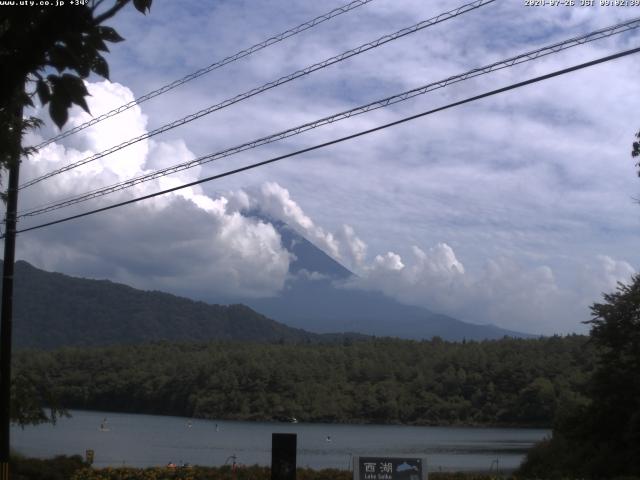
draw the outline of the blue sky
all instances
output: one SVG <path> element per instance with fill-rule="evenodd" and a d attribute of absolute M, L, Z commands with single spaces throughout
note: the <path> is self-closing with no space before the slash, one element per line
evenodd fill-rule
<path fill-rule="evenodd" d="M 634 201 L 639 185 L 630 151 L 634 132 L 640 129 L 638 85 L 640 57 L 632 56 L 437 114 L 372 135 L 145 203 L 19 236 L 18 256 L 40 267 L 76 275 L 125 282 L 141 288 L 164 290 L 213 301 L 219 295 L 270 296 L 283 289 L 290 259 L 273 227 L 242 215 L 245 208 L 259 207 L 288 223 L 360 276 L 356 287 L 380 290 L 405 302 L 424 306 L 469 321 L 543 334 L 587 331 L 581 322 L 589 318 L 588 305 L 632 275 L 640 265 L 637 243 L 640 208 Z M 521 53 L 639 16 L 640 7 L 528 7 L 520 0 L 498 0 L 492 4 L 334 65 L 23 191 L 20 208 L 56 200 L 232 146 Z M 150 14 L 144 17 L 131 8 L 110 23 L 127 41 L 113 46 L 109 57 L 112 83 L 90 79 L 90 109 L 96 115 L 343 4 L 338 1 L 155 1 Z M 464 2 L 375 0 L 369 4 L 219 70 L 49 147 L 24 163 L 22 179 L 28 179 L 354 47 L 459 6 Z M 634 31 L 474 79 L 389 107 L 157 181 L 91 203 L 24 222 L 23 226 L 178 184 L 349 134 L 551 71 L 640 45 L 640 33 Z M 81 123 L 89 117 L 74 109 L 69 126 Z M 34 143 L 56 131 L 50 124 L 33 137 Z"/>

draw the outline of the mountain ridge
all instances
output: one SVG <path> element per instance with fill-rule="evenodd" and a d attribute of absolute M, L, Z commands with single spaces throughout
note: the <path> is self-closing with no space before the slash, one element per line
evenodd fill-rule
<path fill-rule="evenodd" d="M 275 297 L 252 299 L 239 297 L 231 300 L 246 304 L 270 317 L 291 326 L 318 333 L 356 331 L 367 335 L 390 336 L 414 340 L 429 339 L 435 336 L 452 341 L 496 339 L 506 336 L 532 339 L 535 335 L 509 330 L 490 324 L 477 324 L 463 321 L 444 314 L 433 312 L 425 307 L 404 304 L 379 291 L 346 288 L 347 282 L 357 276 L 311 242 L 289 225 L 253 209 L 244 213 L 273 225 L 281 237 L 283 246 L 293 253 L 295 258 L 290 267 L 290 276 L 281 292 Z"/>
<path fill-rule="evenodd" d="M 246 305 L 214 305 L 158 291 L 142 291 L 126 285 L 105 280 L 85 279 L 39 269 L 22 260 L 15 263 L 13 340 L 16 348 L 55 348 L 63 346 L 90 346 L 144 343 L 166 340 L 185 341 L 230 340 L 268 342 L 311 342 L 338 341 L 343 338 L 357 338 L 361 335 L 320 335 L 284 325 L 256 312 Z"/>
<path fill-rule="evenodd" d="M 271 298 L 224 298 L 212 292 L 210 298 L 195 300 L 163 292 L 139 290 L 129 286 L 105 280 L 84 279 L 41 270 L 24 261 L 17 261 L 14 301 L 14 341 L 17 347 L 52 348 L 59 346 L 90 346 L 147 342 L 163 340 L 192 341 L 215 340 L 314 342 L 336 341 L 372 336 L 388 336 L 415 340 L 430 339 L 436 336 L 451 341 L 497 339 L 506 336 L 527 338 L 534 336 L 508 330 L 492 325 L 480 325 L 466 322 L 414 305 L 406 305 L 378 291 L 346 287 L 357 276 L 284 222 L 256 213 L 251 215 L 273 225 L 280 235 L 282 244 L 293 256 L 283 291 Z"/>

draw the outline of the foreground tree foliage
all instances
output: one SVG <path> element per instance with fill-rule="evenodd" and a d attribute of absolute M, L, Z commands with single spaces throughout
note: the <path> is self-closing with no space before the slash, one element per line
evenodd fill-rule
<path fill-rule="evenodd" d="M 124 40 L 114 29 L 103 24 L 128 4 L 132 0 L 114 0 L 108 7 L 104 0 L 91 0 L 78 5 L 70 2 L 63 6 L 43 6 L 41 1 L 31 5 L 2 6 L 0 21 L 0 168 L 5 168 L 18 161 L 20 156 L 31 152 L 22 146 L 22 137 L 28 127 L 37 126 L 37 120 L 32 118 L 26 125 L 21 113 L 25 107 L 34 106 L 33 99 L 36 95 L 43 106 L 48 104 L 49 114 L 58 127 L 62 128 L 68 117 L 68 110 L 74 104 L 88 111 L 85 97 L 89 95 L 83 80 L 93 73 L 108 79 L 110 70 L 103 54 L 108 51 L 107 42 L 119 42 Z M 152 0 L 133 0 L 134 7 L 143 13 L 150 9 Z"/>
<path fill-rule="evenodd" d="M 638 140 L 633 142 L 632 147 L 632 151 L 631 153 L 633 158 L 640 156 L 640 131 L 635 135 Z M 636 166 L 640 167 L 640 163 L 637 163 Z M 638 175 L 640 176 L 640 168 L 638 171 Z"/>
<path fill-rule="evenodd" d="M 49 105 L 49 114 L 59 129 L 66 123 L 69 109 L 75 104 L 89 112 L 85 97 L 89 95 L 84 82 L 92 73 L 109 78 L 108 64 L 102 54 L 109 51 L 106 42 L 119 42 L 124 40 L 114 29 L 103 25 L 132 0 L 116 0 L 107 3 L 103 0 L 93 0 L 84 2 L 68 2 L 61 6 L 54 6 L 54 2 L 19 2 L 1 7 L 0 26 L 0 180 L 4 169 L 12 169 L 15 173 L 22 158 L 34 153 L 35 148 L 23 146 L 23 137 L 27 131 L 40 125 L 42 121 L 36 117 L 23 118 L 24 108 L 35 107 L 33 99 L 37 96 L 42 106 Z M 47 388 L 48 382 L 36 383 L 25 373 L 11 378 L 11 419 L 21 425 L 55 420 L 64 410 L 57 406 L 55 398 Z M 133 0 L 134 7 L 143 13 L 150 9 L 152 0 Z M 7 200 L 7 194 L 0 193 L 1 200 Z M 44 410 L 43 405 L 50 405 L 50 410 Z"/>
<path fill-rule="evenodd" d="M 85 469 L 76 471 L 70 480 L 172 480 L 176 479 L 187 480 L 271 480 L 271 472 L 269 467 L 251 466 L 244 466 L 233 472 L 229 466 L 224 467 L 201 467 L 170 469 L 166 468 L 148 468 L 144 469 L 126 468 Z M 351 480 L 353 476 L 351 471 L 331 469 L 315 470 L 303 468 L 297 468 L 296 475 L 297 480 Z M 429 474 L 430 480 L 491 480 L 496 478 L 487 474 L 465 473 L 452 473 L 434 472 Z"/>
<path fill-rule="evenodd" d="M 589 381 L 586 393 L 590 401 L 587 405 L 572 410 L 559 418 L 553 430 L 553 437 L 539 445 L 530 453 L 521 470 L 522 475 L 534 477 L 558 478 L 569 475 L 596 478 L 611 478 L 625 476 L 640 476 L 640 275 L 634 277 L 629 285 L 620 284 L 616 292 L 604 295 L 604 303 L 597 303 L 592 306 L 593 319 L 588 322 L 592 325 L 590 342 L 595 346 L 596 363 L 594 373 Z"/>
<path fill-rule="evenodd" d="M 19 375 L 29 375 L 33 382 L 47 384 L 64 406 L 74 408 L 171 415 L 218 419 L 269 420 L 292 416 L 302 421 L 396 423 L 430 425 L 501 425 L 550 426 L 556 413 L 586 402 L 580 391 L 591 369 L 591 353 L 585 337 L 571 336 L 527 340 L 506 338 L 498 341 L 451 343 L 437 339 L 419 342 L 405 340 L 385 339 L 337 344 L 260 344 L 238 343 L 180 344 L 161 343 L 148 345 L 90 348 L 68 348 L 56 351 L 22 351 L 15 357 Z"/>

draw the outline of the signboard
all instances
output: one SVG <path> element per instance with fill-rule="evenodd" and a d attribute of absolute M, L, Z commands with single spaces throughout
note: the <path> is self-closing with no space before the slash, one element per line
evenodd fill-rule
<path fill-rule="evenodd" d="M 296 480 L 296 475 L 297 435 L 294 433 L 272 433 L 272 452 L 271 475 L 271 480 Z"/>
<path fill-rule="evenodd" d="M 426 466 L 423 458 L 385 457 L 354 457 L 354 480 L 423 480 L 426 473 Z"/>

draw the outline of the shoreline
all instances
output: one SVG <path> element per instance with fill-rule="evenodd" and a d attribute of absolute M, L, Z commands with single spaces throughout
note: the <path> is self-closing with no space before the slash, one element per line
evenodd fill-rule
<path fill-rule="evenodd" d="M 182 418 L 186 421 L 193 420 L 199 420 L 213 422 L 226 422 L 269 423 L 284 425 L 294 425 L 298 424 L 311 425 L 344 425 L 363 426 L 367 425 L 376 426 L 419 427 L 447 428 L 492 429 L 514 429 L 549 430 L 553 429 L 551 425 L 518 424 L 512 423 L 449 423 L 380 423 L 373 421 L 344 420 L 336 421 L 330 421 L 324 420 L 312 421 L 300 420 L 296 422 L 281 421 L 275 418 L 264 418 L 260 417 L 238 418 L 225 417 L 221 418 L 205 417 L 150 412 L 111 410 L 72 407 L 67 409 L 67 413 L 73 410 L 91 413 L 101 413 L 135 415 L 145 415 L 172 418 Z"/>

